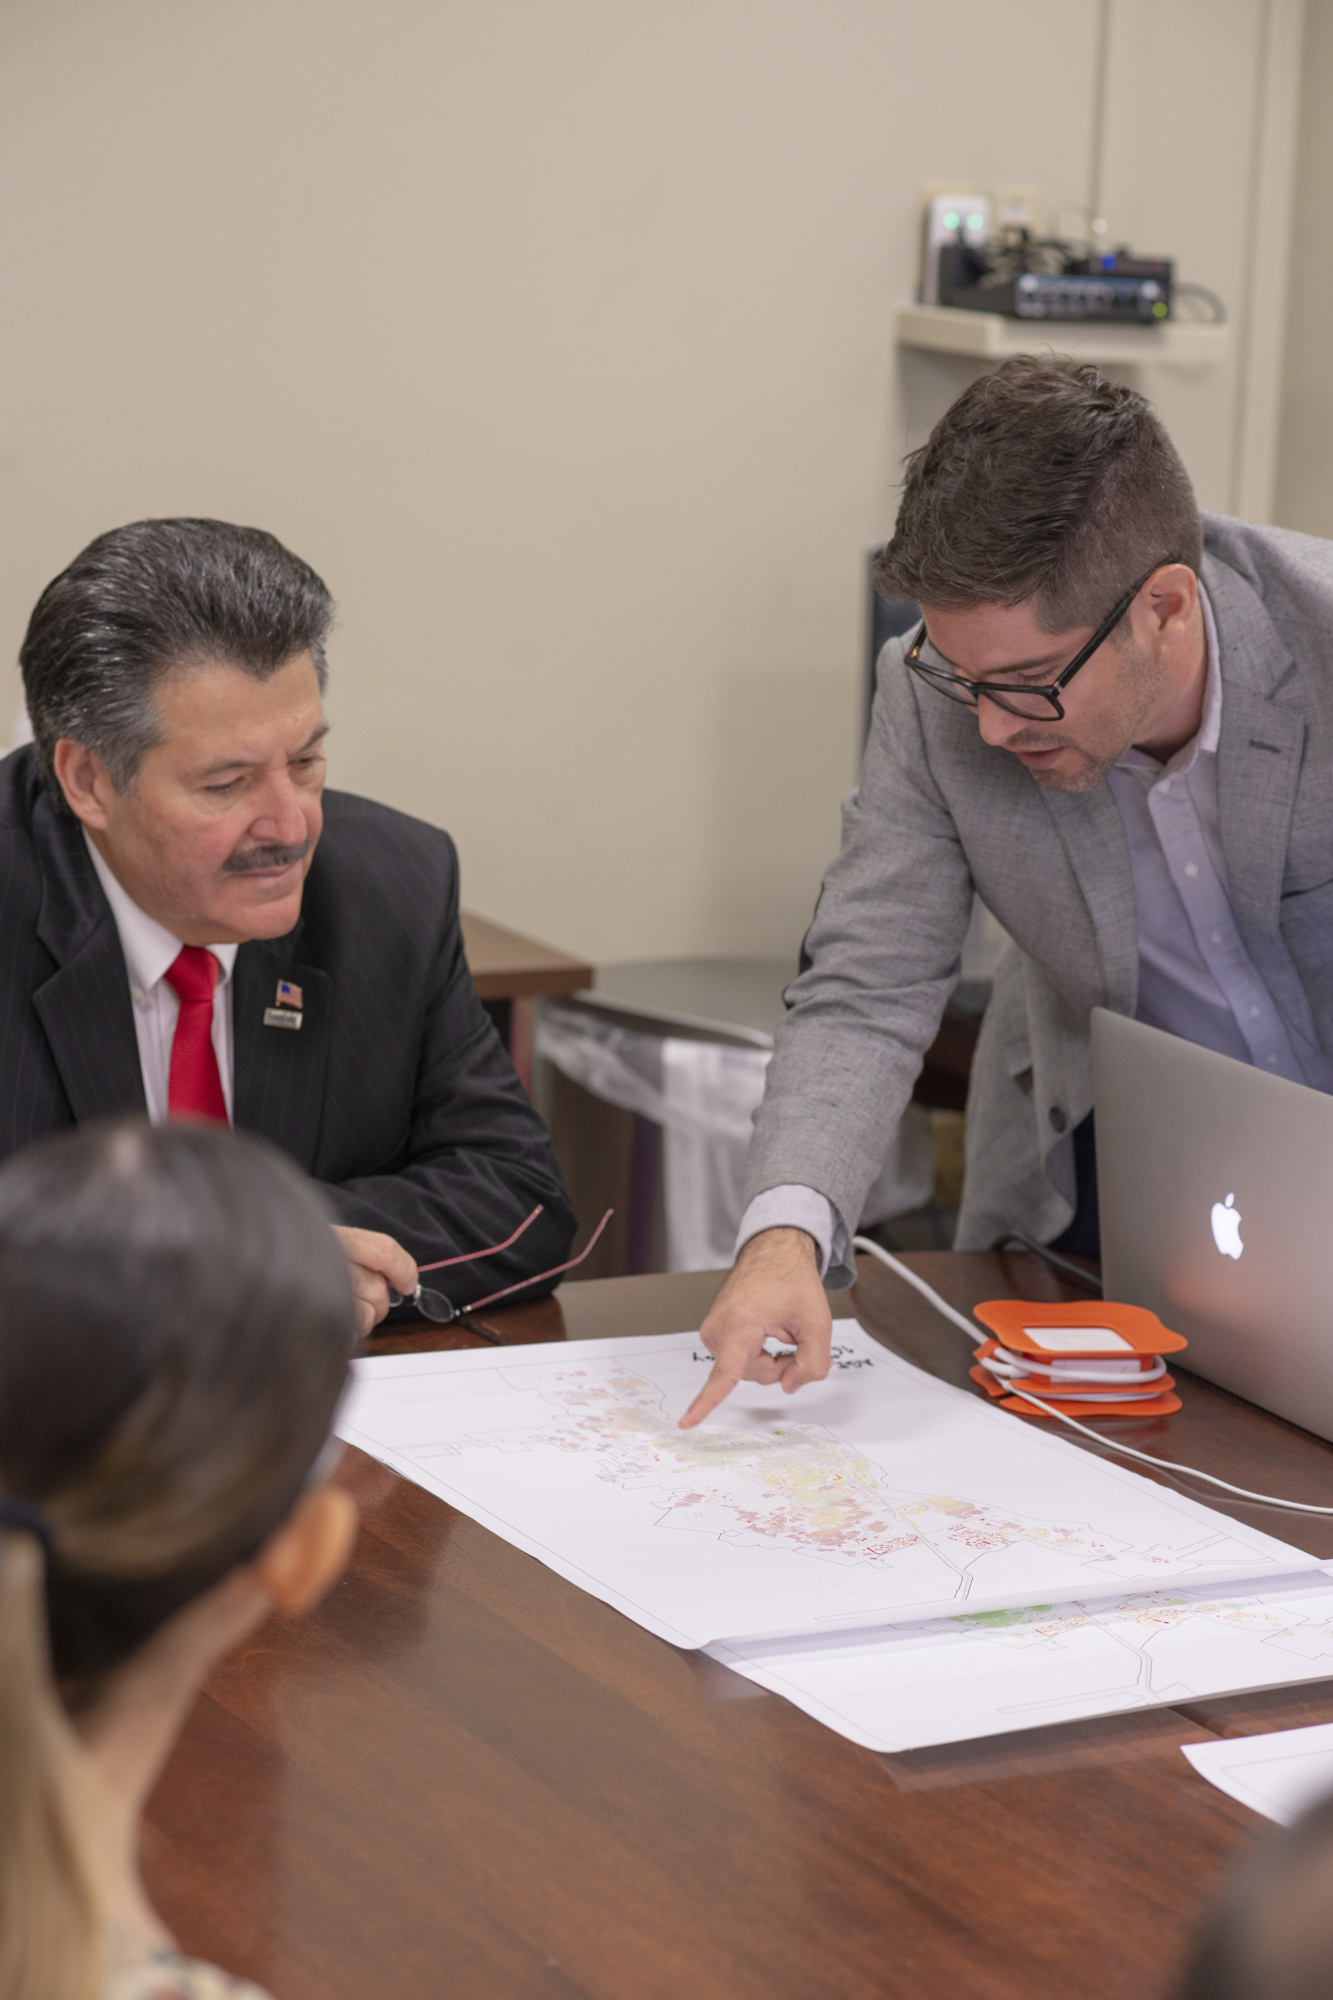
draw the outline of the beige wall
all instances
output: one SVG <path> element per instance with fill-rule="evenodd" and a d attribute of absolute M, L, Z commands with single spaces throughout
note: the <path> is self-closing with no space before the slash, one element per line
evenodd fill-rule
<path fill-rule="evenodd" d="M 342 607 L 333 656 L 333 779 L 449 826 L 460 842 L 469 905 L 599 960 L 660 954 L 795 951 L 855 768 L 861 664 L 861 552 L 893 519 L 892 478 L 916 402 L 891 348 L 891 311 L 914 285 L 918 184 L 944 175 L 1042 184 L 1049 199 L 1087 199 L 1096 172 L 1120 173 L 1144 248 L 1189 250 L 1190 217 L 1133 178 L 1098 107 L 1136 10 L 1122 0 L 675 0 L 9 0 L 0 17 L 0 239 L 8 305 L 0 326 L 0 652 L 12 659 L 31 602 L 48 577 L 100 528 L 147 513 L 206 512 L 268 525 L 323 571 Z M 1164 3 L 1186 33 L 1210 21 L 1227 122 L 1201 98 L 1171 142 L 1201 185 L 1244 190 L 1259 0 Z M 1240 269 L 1238 215 L 1202 230 L 1191 275 L 1224 287 Z M 1206 435 L 1233 420 L 1214 383 Z M 943 367 L 927 386 L 941 403 L 962 380 Z"/>
<path fill-rule="evenodd" d="M 1098 206 L 1136 247 L 1174 255 L 1179 277 L 1209 285 L 1225 303 L 1229 335 L 1225 359 L 1215 367 L 1136 370 L 1137 383 L 1151 396 L 1184 454 L 1203 505 L 1250 518 L 1272 518 L 1282 332 L 1304 0 L 1108 0 L 1105 75 L 1096 185 Z M 1166 50 L 1188 50 L 1188 73 L 1162 58 Z"/>
<path fill-rule="evenodd" d="M 1308 0 L 1294 208 L 1293 249 L 1284 360 L 1275 519 L 1287 526 L 1333 539 L 1333 225 L 1333 0 Z"/>

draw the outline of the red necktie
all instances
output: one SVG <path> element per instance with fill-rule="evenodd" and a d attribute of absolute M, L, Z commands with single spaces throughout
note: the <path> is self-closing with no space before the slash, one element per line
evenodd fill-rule
<path fill-rule="evenodd" d="M 168 1117 L 193 1117 L 228 1124 L 228 1117 L 212 1035 L 214 989 L 221 969 L 218 961 L 208 949 L 185 945 L 164 976 L 181 1001 L 170 1060 L 168 1104 Z"/>

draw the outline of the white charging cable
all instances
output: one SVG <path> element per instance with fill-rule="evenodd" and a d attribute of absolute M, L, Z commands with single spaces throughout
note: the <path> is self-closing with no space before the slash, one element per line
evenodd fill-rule
<path fill-rule="evenodd" d="M 1173 1473 L 1199 1479 L 1239 1497 L 1288 1510 L 1317 1515 L 1333 1515 L 1333 1507 L 1300 1503 L 1244 1489 L 1200 1469 L 1159 1458 L 1106 1437 L 1046 1401 L 1006 1379 L 1006 1392 L 1018 1396 L 1109 1450 Z M 921 1294 L 938 1312 L 962 1330 L 978 1346 L 991 1336 L 946 1302 L 933 1288 L 895 1257 L 868 1238 L 858 1235 L 852 1239 L 853 1247 L 873 1256 Z"/>

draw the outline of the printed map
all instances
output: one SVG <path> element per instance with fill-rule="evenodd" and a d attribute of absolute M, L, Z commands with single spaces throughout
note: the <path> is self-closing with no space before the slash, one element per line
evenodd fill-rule
<path fill-rule="evenodd" d="M 1176 1704 L 1208 1695 L 1333 1676 L 1333 1580 L 1321 1570 L 1243 1593 L 1155 1592 L 1096 1601 L 1041 1605 L 897 1625 L 891 1630 L 827 1640 L 709 1648 L 712 1655 L 873 1750 L 902 1750 L 1156 1704 Z"/>
<path fill-rule="evenodd" d="M 705 1430 L 681 1432 L 664 1408 L 664 1395 L 647 1377 L 617 1363 L 600 1370 L 582 1366 L 529 1367 L 523 1379 L 565 1414 L 550 1429 L 529 1434 L 528 1448 L 576 1453 L 594 1462 L 597 1477 L 643 1497 L 655 1510 L 657 1525 L 716 1536 L 736 1546 L 780 1548 L 842 1564 L 886 1564 L 904 1551 L 928 1548 L 960 1578 L 980 1555 L 1023 1542 L 1095 1565 L 1112 1575 L 1126 1545 L 1113 1536 L 1095 1534 L 1084 1522 L 1026 1519 L 981 1501 L 943 1493 L 897 1498 L 881 1470 L 859 1451 L 819 1426 L 779 1420 L 757 1435 Z M 1170 1557 L 1151 1551 L 1144 1558 L 1150 1567 L 1170 1567 Z"/>
<path fill-rule="evenodd" d="M 362 1361 L 338 1432 L 662 1636 L 684 1646 L 921 1622 L 962 1610 L 988 1612 L 1098 1599 L 1115 1592 L 1217 1584 L 1310 1569 L 1313 1560 L 1257 1531 L 1026 1424 L 909 1366 L 847 1321 L 839 1323 L 832 1376 L 789 1399 L 778 1390 L 743 1384 L 705 1427 L 685 1434 L 675 1425 L 711 1364 L 694 1335 L 636 1338 L 495 1353 L 457 1352 Z"/>

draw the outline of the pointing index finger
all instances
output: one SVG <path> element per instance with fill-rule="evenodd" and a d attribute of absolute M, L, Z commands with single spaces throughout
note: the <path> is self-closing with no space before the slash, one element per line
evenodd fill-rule
<path fill-rule="evenodd" d="M 704 1385 L 678 1423 L 678 1428 L 694 1428 L 721 1403 L 741 1379 L 741 1372 L 717 1358 Z"/>

